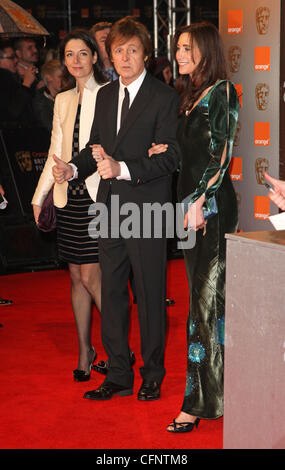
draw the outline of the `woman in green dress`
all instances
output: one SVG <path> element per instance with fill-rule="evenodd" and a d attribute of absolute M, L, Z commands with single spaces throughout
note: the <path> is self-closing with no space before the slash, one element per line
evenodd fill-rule
<path fill-rule="evenodd" d="M 224 334 L 225 262 L 226 248 L 225 233 L 235 232 L 237 228 L 238 214 L 236 197 L 228 170 L 238 116 L 239 102 L 235 88 L 231 82 L 227 80 L 226 66 L 219 34 L 217 29 L 213 24 L 204 22 L 182 27 L 175 33 L 174 46 L 180 76 L 177 82 L 177 89 L 181 96 L 180 121 L 178 132 L 178 139 L 181 150 L 181 165 L 178 183 L 178 197 L 181 202 L 186 198 L 188 203 L 184 220 L 184 228 L 191 227 L 196 237 L 195 247 L 184 250 L 185 262 L 189 287 L 189 316 L 187 322 L 187 373 L 185 394 L 181 412 L 166 429 L 171 432 L 188 432 L 198 425 L 200 418 L 213 419 L 223 416 L 223 380 Z M 205 210 L 211 211 L 215 200 L 218 209 L 217 213 L 206 219 Z"/>

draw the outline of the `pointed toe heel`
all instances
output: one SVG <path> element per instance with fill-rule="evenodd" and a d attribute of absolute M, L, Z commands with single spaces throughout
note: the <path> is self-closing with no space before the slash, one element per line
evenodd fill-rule
<path fill-rule="evenodd" d="M 94 362 L 97 356 L 97 354 L 93 346 L 92 345 L 91 349 L 93 352 L 93 357 L 89 364 L 89 372 L 88 372 L 84 370 L 77 369 L 73 370 L 73 375 L 74 381 L 79 382 L 84 382 L 89 380 L 90 378 L 92 365 Z"/>

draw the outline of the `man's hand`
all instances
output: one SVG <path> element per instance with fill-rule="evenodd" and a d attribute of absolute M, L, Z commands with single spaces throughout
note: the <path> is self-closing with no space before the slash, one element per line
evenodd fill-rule
<path fill-rule="evenodd" d="M 52 167 L 52 171 L 55 181 L 60 184 L 67 180 L 68 180 L 73 177 L 74 171 L 71 165 L 70 165 L 66 163 L 55 155 L 53 155 L 53 158 L 56 164 Z"/>
<path fill-rule="evenodd" d="M 92 154 L 95 159 L 96 159 L 97 163 L 97 168 L 98 172 L 102 179 L 117 178 L 115 177 L 120 176 L 121 172 L 121 168 L 119 163 L 110 156 L 106 154 L 106 153 L 102 147 L 96 145 L 97 148 L 95 149 L 92 148 Z M 94 150 L 95 155 L 94 157 L 93 152 Z"/>
<path fill-rule="evenodd" d="M 94 159 L 95 159 L 97 163 L 103 160 L 104 157 L 101 154 L 101 150 L 103 150 L 102 146 L 99 144 L 93 144 L 89 146 L 92 150 L 92 155 Z"/>

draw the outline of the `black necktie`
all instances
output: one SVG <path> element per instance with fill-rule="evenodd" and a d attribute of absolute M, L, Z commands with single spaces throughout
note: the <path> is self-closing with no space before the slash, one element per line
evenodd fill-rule
<path fill-rule="evenodd" d="M 122 101 L 121 117 L 121 121 L 120 126 L 121 128 L 129 110 L 129 93 L 127 87 L 125 87 L 124 92 L 125 92 L 125 96 L 123 102 Z"/>

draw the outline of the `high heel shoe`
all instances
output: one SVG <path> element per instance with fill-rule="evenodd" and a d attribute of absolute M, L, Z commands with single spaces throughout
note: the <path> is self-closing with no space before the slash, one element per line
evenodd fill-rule
<path fill-rule="evenodd" d="M 73 376 L 75 381 L 80 382 L 84 382 L 89 380 L 90 379 L 91 371 L 92 364 L 93 364 L 97 356 L 97 354 L 93 346 L 92 345 L 91 349 L 93 352 L 93 357 L 89 364 L 89 373 L 83 370 L 77 369 L 73 370 Z"/>
<path fill-rule="evenodd" d="M 200 420 L 200 418 L 196 418 L 195 422 L 176 422 L 176 420 L 174 418 L 173 421 L 169 426 L 173 426 L 173 428 L 172 430 L 167 428 L 167 430 L 168 432 L 179 433 L 191 432 L 193 429 L 195 425 L 197 429 L 200 421 Z"/>

